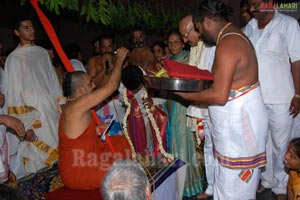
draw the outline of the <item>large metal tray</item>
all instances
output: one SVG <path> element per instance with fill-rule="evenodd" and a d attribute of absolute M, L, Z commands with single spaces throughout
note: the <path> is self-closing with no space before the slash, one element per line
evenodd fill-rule
<path fill-rule="evenodd" d="M 204 86 L 204 80 L 195 79 L 179 78 L 174 78 L 158 77 L 144 76 L 144 79 L 147 87 L 148 87 L 161 90 L 183 91 L 190 92 L 197 92 L 203 90 Z"/>

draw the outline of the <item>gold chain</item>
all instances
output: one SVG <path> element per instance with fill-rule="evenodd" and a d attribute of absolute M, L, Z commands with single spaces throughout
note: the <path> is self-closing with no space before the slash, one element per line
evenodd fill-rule
<path fill-rule="evenodd" d="M 231 24 L 231 22 L 230 22 L 226 24 L 221 30 L 218 35 L 216 45 L 218 45 L 220 38 L 220 37 L 226 28 L 230 26 Z"/>

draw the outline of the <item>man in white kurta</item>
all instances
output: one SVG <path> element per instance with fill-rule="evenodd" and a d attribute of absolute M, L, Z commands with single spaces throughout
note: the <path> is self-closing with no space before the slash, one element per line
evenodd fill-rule
<path fill-rule="evenodd" d="M 200 103 L 192 102 L 187 109 L 187 125 L 192 132 L 196 132 L 197 138 L 197 143 L 200 144 L 201 142 L 200 138 L 205 137 L 204 150 L 205 171 L 206 175 L 207 183 L 207 187 L 204 192 L 198 195 L 198 199 L 203 199 L 213 195 L 214 173 L 215 163 L 215 159 L 213 154 L 212 133 L 212 128 L 207 106 Z M 199 36 L 194 27 L 191 15 L 185 17 L 180 21 L 179 26 L 179 30 L 185 43 L 187 43 L 191 46 L 189 63 L 190 65 L 198 67 L 199 69 L 211 71 L 214 58 L 215 47 L 209 47 L 204 44 L 200 39 L 199 41 Z"/>
<path fill-rule="evenodd" d="M 300 64 L 300 29 L 296 20 L 289 16 L 280 13 L 276 10 L 258 11 L 256 5 L 257 1 L 249 0 L 250 8 L 253 13 L 253 18 L 244 29 L 244 33 L 248 36 L 256 50 L 259 68 L 259 76 L 264 102 L 267 108 L 269 121 L 269 133 L 267 143 L 267 154 L 268 160 L 266 169 L 262 174 L 262 179 L 261 183 L 264 188 L 271 188 L 277 194 L 286 194 L 288 175 L 285 171 L 284 166 L 284 157 L 291 135 L 293 119 L 299 112 L 300 106 L 300 86 L 299 82 Z"/>
<path fill-rule="evenodd" d="M 39 46 L 35 46 L 33 42 L 35 38 L 34 29 L 31 22 L 28 18 L 19 18 L 14 28 L 15 35 L 19 37 L 20 41 L 19 46 L 8 56 L 5 67 L 4 75 L 4 79 L 7 86 L 7 110 L 9 115 L 14 116 L 22 120 L 26 129 L 25 138 L 21 138 L 18 149 L 18 157 L 23 160 L 18 160 L 15 164 L 19 165 L 21 161 L 25 163 L 25 173 L 33 173 L 46 166 L 51 166 L 58 158 L 57 146 L 58 142 L 57 128 L 59 116 L 58 103 L 62 96 L 62 92 L 53 66 L 47 51 Z"/>

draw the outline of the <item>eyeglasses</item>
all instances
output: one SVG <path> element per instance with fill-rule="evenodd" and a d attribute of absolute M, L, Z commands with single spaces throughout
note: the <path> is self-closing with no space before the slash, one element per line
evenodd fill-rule
<path fill-rule="evenodd" d="M 189 35 L 194 29 L 194 27 L 184 35 L 182 35 L 182 38 L 187 39 L 187 38 Z"/>

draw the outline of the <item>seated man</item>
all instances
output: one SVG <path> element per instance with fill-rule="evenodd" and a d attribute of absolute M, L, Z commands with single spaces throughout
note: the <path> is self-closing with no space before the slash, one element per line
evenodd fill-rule
<path fill-rule="evenodd" d="M 101 188 L 101 190 L 104 200 L 123 200 L 127 199 L 138 200 L 151 200 L 151 192 L 150 187 L 147 176 L 144 170 L 139 163 L 129 160 L 121 160 L 114 163 L 105 176 Z"/>
<path fill-rule="evenodd" d="M 130 158 L 131 154 L 129 146 L 124 136 L 118 136 L 107 138 L 106 142 L 101 141 L 97 133 L 97 128 L 96 123 L 93 119 L 90 110 L 113 93 L 118 87 L 120 79 L 121 69 L 128 52 L 124 47 L 117 50 L 117 58 L 114 69 L 108 82 L 100 88 L 95 89 L 95 85 L 91 78 L 84 72 L 74 72 L 66 75 L 64 82 L 64 94 L 68 99 L 60 117 L 59 130 L 59 167 L 62 180 L 65 186 L 74 189 L 86 190 L 99 188 L 105 173 L 114 161 L 118 159 Z"/>

